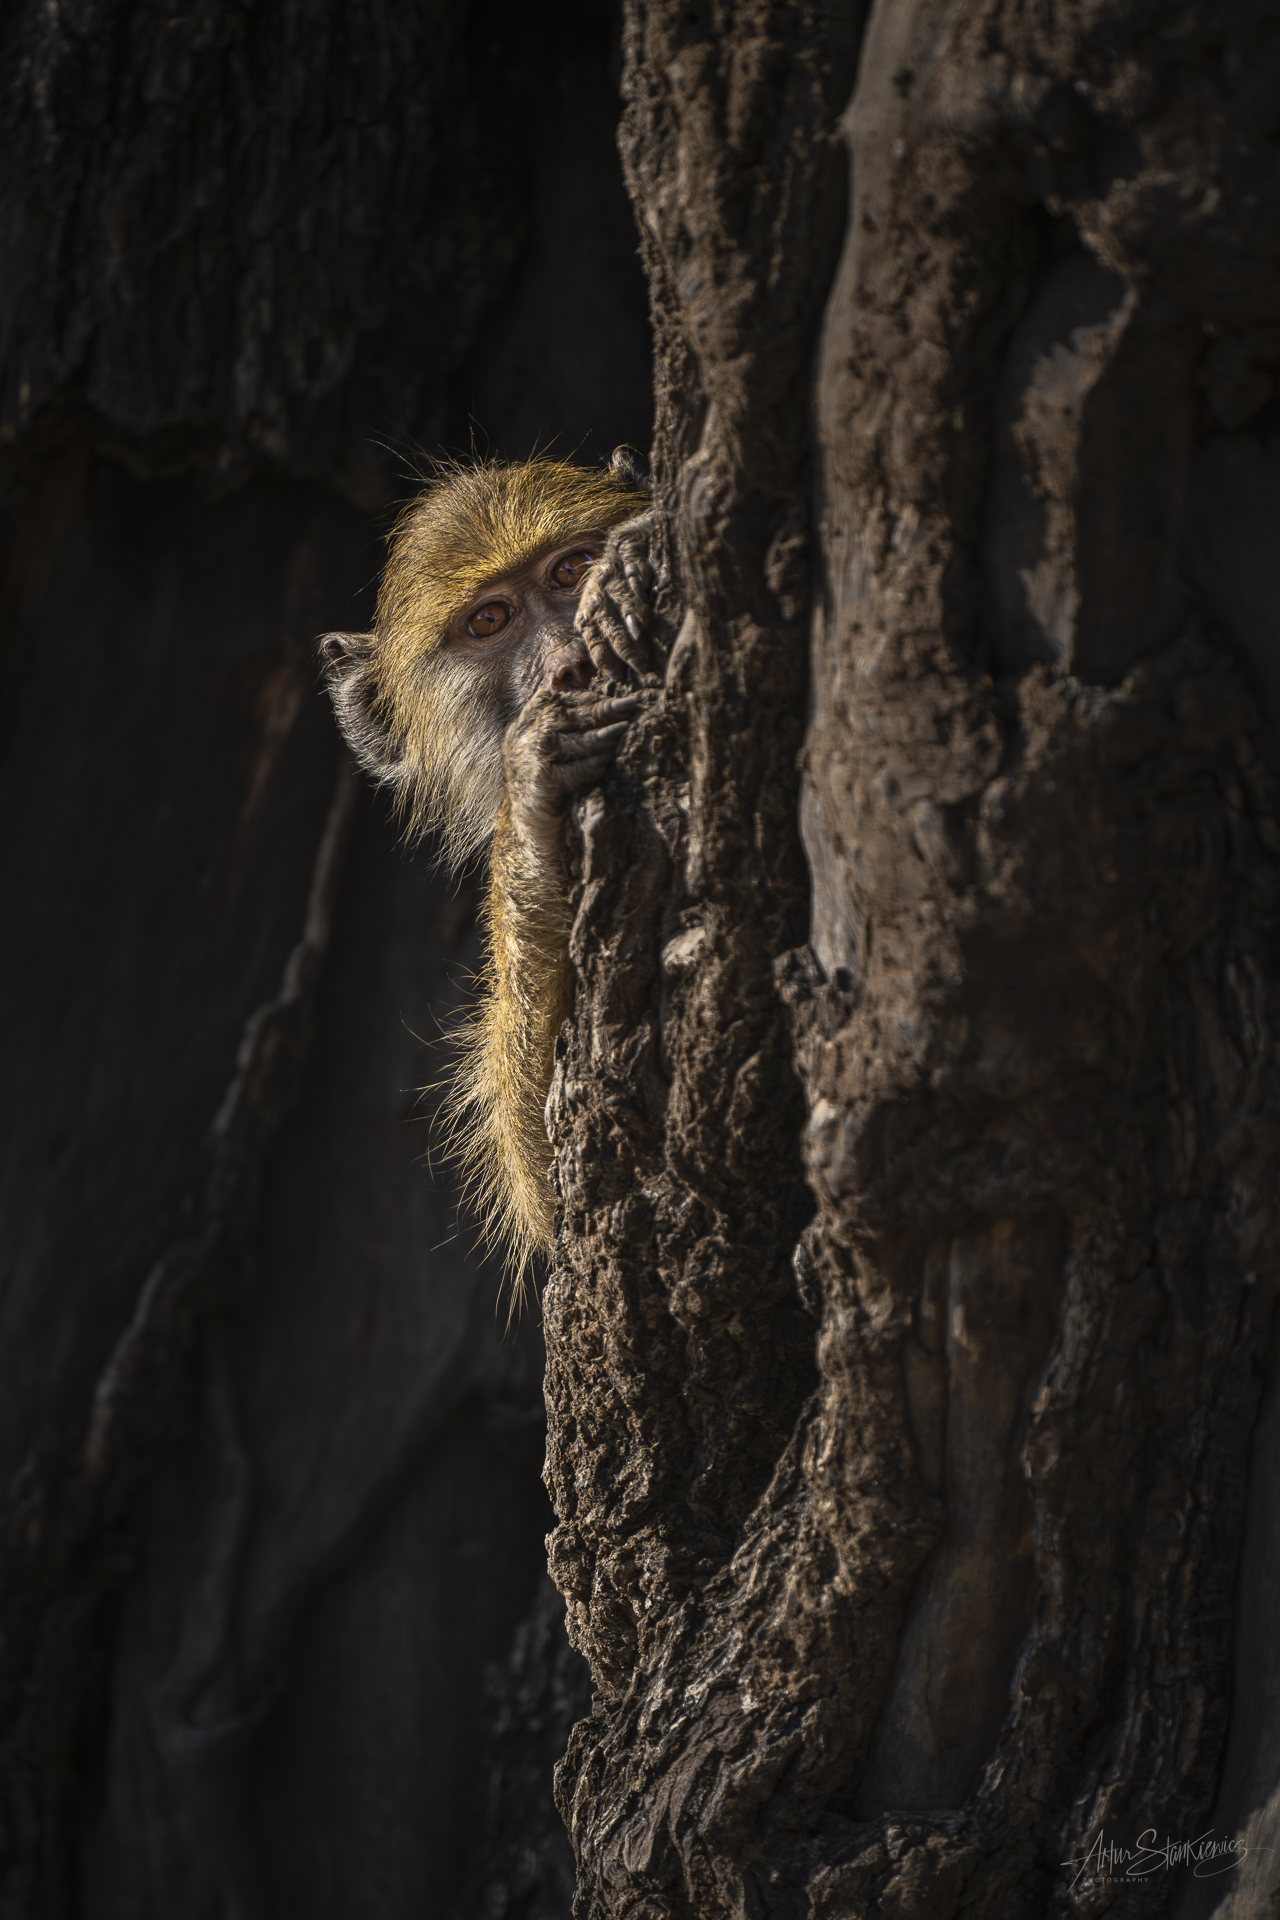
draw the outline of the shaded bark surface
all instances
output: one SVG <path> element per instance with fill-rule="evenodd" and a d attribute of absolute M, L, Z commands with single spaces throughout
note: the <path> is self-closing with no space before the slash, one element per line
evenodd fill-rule
<path fill-rule="evenodd" d="M 1274 6 L 1021 10 L 977 0 L 885 0 L 875 8 L 659 5 L 630 8 L 623 146 L 655 304 L 666 696 L 607 786 L 577 807 L 579 997 L 552 1088 L 562 1223 L 546 1299 L 552 1566 L 598 1691 L 556 1778 L 579 1862 L 578 1917 L 1268 1912 L 1276 1885 L 1273 1696 L 1274 1421 L 1257 1419 L 1274 1329 L 1278 1109 L 1276 697 L 1280 631 L 1275 552 L 1280 294 L 1274 112 L 1280 21 Z M 1185 1841 L 1208 1830 L 1254 1850 L 1222 1878 L 1104 1866 L 1090 1849 Z"/>
<path fill-rule="evenodd" d="M 551 1764 L 585 1705 L 584 1670 L 543 1587 L 541 1338 L 535 1323 L 508 1339 L 446 1171 L 427 1163 L 439 1029 L 466 990 L 476 893 L 436 876 L 349 775 L 315 674 L 315 636 L 367 623 L 386 527 L 417 447 L 485 445 L 517 456 L 553 438 L 591 458 L 648 435 L 649 344 L 644 286 L 615 150 L 617 25 L 606 7 L 568 8 L 564 58 L 518 8 L 159 7 L 130 3 L 5 13 L 0 403 L 3 882 L 0 1459 L 0 1910 L 5 1916 L 549 1914 L 563 1909 L 573 1861 L 549 1792 Z"/>

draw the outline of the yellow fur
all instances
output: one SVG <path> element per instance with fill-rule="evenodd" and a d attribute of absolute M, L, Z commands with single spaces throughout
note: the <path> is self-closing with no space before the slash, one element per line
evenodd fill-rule
<path fill-rule="evenodd" d="M 492 694 L 466 658 L 440 647 L 450 620 L 479 590 L 574 536 L 609 530 L 649 506 L 647 497 L 611 474 L 541 458 L 519 466 L 495 462 L 440 468 L 434 485 L 400 516 L 377 603 L 371 660 L 372 706 L 391 748 L 382 777 L 393 789 L 414 835 L 434 827 L 450 864 L 462 866 L 493 838 L 489 892 L 482 918 L 485 941 L 477 1007 L 452 1035 L 460 1056 L 445 1109 L 450 1142 L 488 1243 L 501 1251 L 518 1293 L 533 1254 L 550 1248 L 553 1208 L 544 1113 L 556 1038 L 570 1004 L 569 925 L 561 856 L 534 849 L 514 831 L 504 788 L 502 738 L 509 717 L 496 711 Z"/>
<path fill-rule="evenodd" d="M 563 894 L 521 879 L 521 864 L 505 806 L 494 843 L 493 866 L 502 883 L 492 885 L 481 917 L 487 953 L 477 1006 L 451 1033 L 459 1057 L 445 1109 L 449 1147 L 463 1168 L 466 1194 L 480 1218 L 487 1243 L 503 1255 L 505 1269 L 519 1286 L 534 1254 L 550 1248 L 553 1211 L 545 1112 L 556 1038 L 572 1001 L 568 948 L 569 918 Z"/>

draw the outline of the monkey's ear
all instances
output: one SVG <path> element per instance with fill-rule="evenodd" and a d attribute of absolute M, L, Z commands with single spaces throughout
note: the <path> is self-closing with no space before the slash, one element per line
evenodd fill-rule
<path fill-rule="evenodd" d="M 321 638 L 319 645 L 327 660 L 340 669 L 366 663 L 372 651 L 374 636 L 370 634 L 331 633 Z"/>
<path fill-rule="evenodd" d="M 378 781 L 397 787 L 404 774 L 403 751 L 393 739 L 376 702 L 376 684 L 372 670 L 375 640 L 374 634 L 331 633 L 319 641 L 324 660 L 324 676 L 339 726 L 358 763 Z"/>
<path fill-rule="evenodd" d="M 652 481 L 645 461 L 638 451 L 629 445 L 624 444 L 615 448 L 609 459 L 609 471 L 615 479 L 642 492 L 652 493 Z"/>

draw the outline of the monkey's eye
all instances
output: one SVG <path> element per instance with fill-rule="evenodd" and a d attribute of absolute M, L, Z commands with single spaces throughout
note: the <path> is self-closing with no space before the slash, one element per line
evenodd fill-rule
<path fill-rule="evenodd" d="M 575 591 L 581 587 L 593 562 L 593 555 L 585 549 L 563 556 L 556 564 L 551 573 L 551 580 L 554 585 Z"/>
<path fill-rule="evenodd" d="M 471 614 L 467 622 L 467 632 L 474 637 L 483 639 L 497 635 L 510 621 L 510 610 L 504 603 L 495 601 L 482 605 Z"/>

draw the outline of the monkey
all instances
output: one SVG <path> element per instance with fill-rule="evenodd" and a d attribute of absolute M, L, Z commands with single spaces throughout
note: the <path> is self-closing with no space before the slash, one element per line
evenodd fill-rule
<path fill-rule="evenodd" d="M 458 1060 L 444 1107 L 447 1134 L 487 1244 L 501 1254 L 517 1300 L 534 1255 L 552 1249 L 553 1203 L 545 1113 L 557 1035 L 571 1004 L 570 925 L 562 833 L 569 800 L 604 775 L 649 687 L 652 499 L 630 449 L 619 448 L 605 468 L 589 469 L 542 456 L 526 461 L 443 462 L 393 526 L 370 633 L 326 635 L 321 642 L 327 686 L 342 731 L 359 765 L 389 792 L 412 840 L 434 830 L 445 863 L 457 872 L 489 850 L 489 887 L 481 915 L 484 949 L 476 1008 L 453 1036 Z"/>

